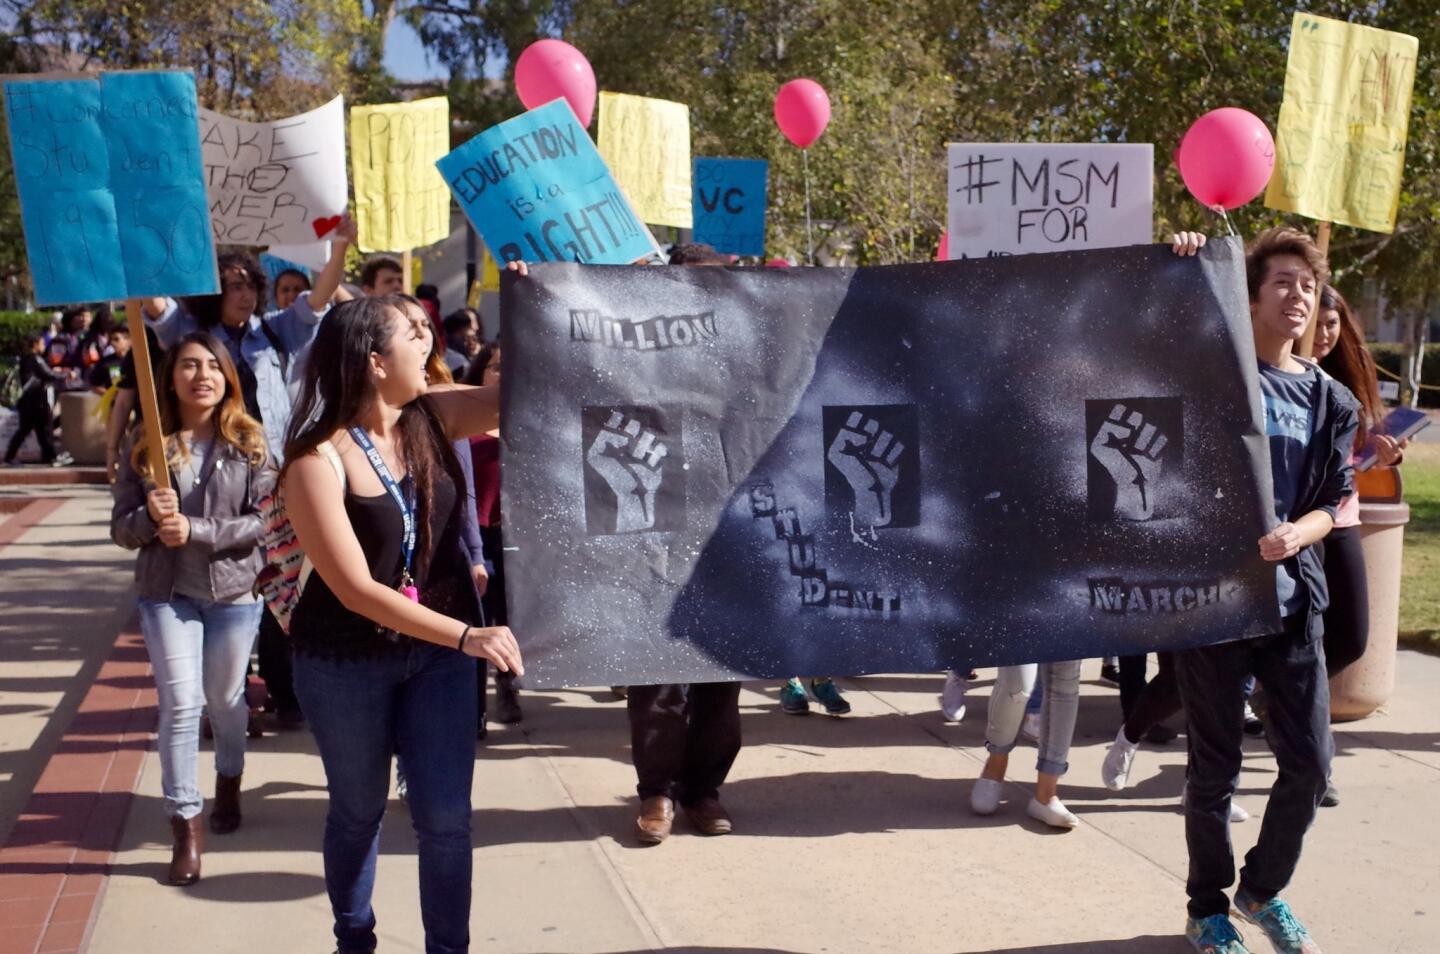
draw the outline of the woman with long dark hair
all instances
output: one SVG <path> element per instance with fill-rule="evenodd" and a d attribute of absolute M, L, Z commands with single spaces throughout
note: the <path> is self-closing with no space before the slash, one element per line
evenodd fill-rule
<path fill-rule="evenodd" d="M 393 753 L 404 751 L 410 812 L 419 842 L 420 900 L 428 953 L 467 951 L 471 884 L 470 795 L 474 763 L 476 658 L 487 658 L 503 670 L 522 671 L 520 652 L 508 628 L 470 626 L 478 611 L 476 591 L 459 536 L 464 507 L 463 476 L 450 441 L 494 428 L 498 421 L 498 388 L 427 389 L 426 368 L 431 340 L 423 320 L 396 297 L 359 299 L 336 307 L 322 324 L 313 346 L 288 437 L 282 479 L 287 512 L 313 570 L 292 617 L 297 692 L 320 749 L 330 796 L 324 839 L 325 873 L 340 952 L 372 951 L 377 944 L 371 903 L 380 825 L 386 802 Z"/>
<path fill-rule="evenodd" d="M 208 708 L 215 744 L 216 794 L 210 829 L 221 835 L 241 826 L 240 783 L 244 764 L 248 710 L 244 695 L 245 677 L 263 606 L 252 593 L 263 559 L 258 548 L 263 522 L 256 505 L 272 489 L 276 475 L 260 424 L 246 414 L 237 373 L 226 348 L 210 334 L 199 332 L 186 335 L 169 352 L 157 377 L 161 429 L 165 435 L 165 461 L 151 461 L 144 440 L 131 439 L 131 451 L 123 455 L 113 492 L 112 537 L 122 547 L 140 550 L 135 569 L 140 621 L 160 700 L 159 747 L 165 808 L 171 819 L 174 843 L 169 882 L 189 885 L 200 877 L 202 799 L 197 780 L 201 708 Z M 154 489 L 156 467 L 168 468 L 172 489 Z"/>

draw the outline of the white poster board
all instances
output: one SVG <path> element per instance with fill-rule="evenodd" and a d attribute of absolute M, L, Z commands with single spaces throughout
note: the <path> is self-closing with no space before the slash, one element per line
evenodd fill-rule
<path fill-rule="evenodd" d="M 273 122 L 251 123 L 201 108 L 199 122 L 206 189 L 215 243 L 264 246 L 314 244 L 325 238 L 338 224 L 347 204 L 347 173 L 345 151 L 345 117 L 343 97 L 337 97 L 315 110 Z"/>
<path fill-rule="evenodd" d="M 1153 242 L 1153 146 L 1149 144 L 1047 144 L 952 143 L 948 145 L 948 250 L 952 259 L 1113 247 Z"/>

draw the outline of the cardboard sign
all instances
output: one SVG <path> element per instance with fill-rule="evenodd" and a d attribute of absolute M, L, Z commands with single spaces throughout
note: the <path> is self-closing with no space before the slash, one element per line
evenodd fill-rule
<path fill-rule="evenodd" d="M 1277 126 L 1275 171 L 1264 198 L 1267 207 L 1380 232 L 1393 232 L 1398 206 L 1419 44 L 1415 37 L 1298 12 L 1293 17 L 1283 101 Z"/>
<path fill-rule="evenodd" d="M 643 222 L 680 228 L 692 228 L 691 156 L 688 106 L 677 102 L 602 91 L 599 95 L 597 141 L 600 155 Z"/>
<path fill-rule="evenodd" d="M 737 255 L 760 256 L 764 254 L 768 163 L 762 159 L 696 158 L 694 162 L 694 241 L 709 244 L 720 252 Z"/>
<path fill-rule="evenodd" d="M 627 202 L 583 127 L 562 98 L 481 132 L 435 164 L 485 245 L 502 261 L 569 261 L 622 265 L 659 252 L 653 238 Z"/>
<path fill-rule="evenodd" d="M 219 291 L 202 170 L 194 77 L 189 72 L 111 72 L 82 78 L 8 79 L 4 85 L 4 101 L 28 255 L 38 304 L 49 306 L 138 296 L 211 294 Z"/>
<path fill-rule="evenodd" d="M 246 122 L 201 108 L 199 116 L 202 152 L 212 228 L 217 243 L 250 245 L 301 244 L 320 241 L 338 225 L 347 205 L 343 98 L 338 96 L 318 109 L 285 119 L 261 123 Z"/>
<path fill-rule="evenodd" d="M 1178 649 L 1275 631 L 1279 624 L 1274 565 L 1262 560 L 1254 542 L 1273 520 L 1272 487 L 1239 240 L 1215 239 L 1195 258 L 1155 245 L 1032 256 L 852 269 L 593 268 L 566 264 L 534 266 L 528 278 L 501 277 L 506 406 L 501 426 L 509 622 L 524 645 L 529 686 L 725 681 L 815 672 L 920 672 Z"/>
<path fill-rule="evenodd" d="M 434 244 L 449 235 L 449 194 L 434 165 L 450 148 L 448 101 L 442 96 L 405 103 L 353 107 L 350 112 L 350 142 L 359 248 L 363 251 L 405 251 Z"/>
<path fill-rule="evenodd" d="M 957 259 L 1145 244 L 1153 241 L 1153 146 L 1146 144 L 952 144 L 948 146 L 948 212 L 949 258 Z"/>

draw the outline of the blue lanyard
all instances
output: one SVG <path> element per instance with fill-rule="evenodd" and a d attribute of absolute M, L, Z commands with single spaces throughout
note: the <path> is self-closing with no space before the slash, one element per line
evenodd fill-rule
<path fill-rule="evenodd" d="M 413 502 L 403 493 L 391 474 L 382 457 L 362 427 L 352 426 L 348 433 L 365 454 L 376 474 L 401 511 L 404 529 L 405 585 L 410 585 L 410 573 L 416 542 L 415 515 Z"/>

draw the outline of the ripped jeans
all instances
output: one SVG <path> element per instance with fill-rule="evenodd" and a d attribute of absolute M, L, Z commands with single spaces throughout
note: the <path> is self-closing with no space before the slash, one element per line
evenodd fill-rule
<path fill-rule="evenodd" d="M 1068 770 L 1068 754 L 1073 736 L 1078 710 L 1078 692 L 1081 660 L 1001 667 L 987 708 L 986 751 L 995 754 L 1007 754 L 1015 747 L 1029 696 L 1034 686 L 1038 670 L 1043 667 L 1043 695 L 1037 771 L 1061 776 Z"/>

